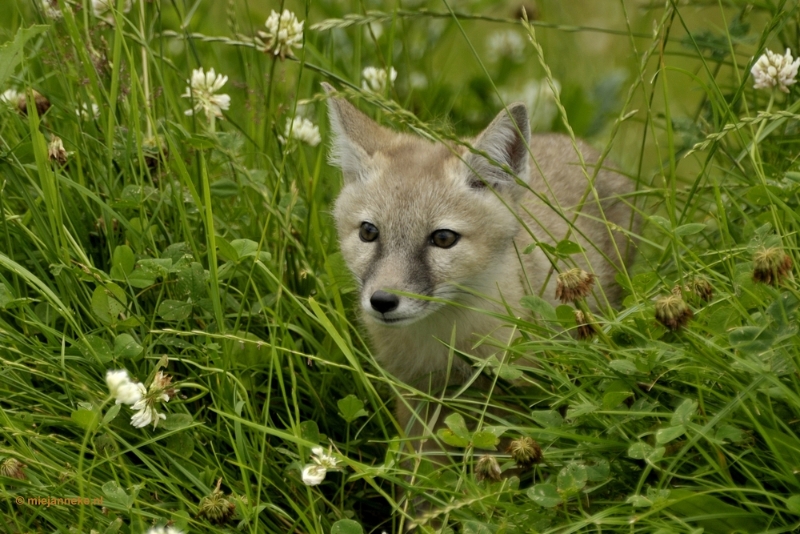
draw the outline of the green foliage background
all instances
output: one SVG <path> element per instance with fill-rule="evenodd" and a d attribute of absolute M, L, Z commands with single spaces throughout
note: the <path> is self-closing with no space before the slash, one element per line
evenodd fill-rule
<path fill-rule="evenodd" d="M 132 533 L 170 524 L 188 532 L 399 532 L 416 519 L 407 509 L 407 494 L 424 494 L 432 503 L 421 529 L 468 533 L 565 532 L 792 532 L 800 528 L 800 402 L 798 382 L 797 285 L 791 274 L 775 287 L 753 281 L 752 254 L 761 246 L 782 248 L 798 265 L 798 92 L 754 91 L 748 69 L 765 47 L 800 53 L 797 2 L 539 2 L 526 29 L 519 21 L 519 5 L 490 2 L 359 2 L 138 1 L 111 26 L 93 17 L 89 2 L 57 1 L 65 16 L 47 20 L 40 2 L 12 0 L 0 14 L 0 74 L 0 91 L 37 89 L 52 105 L 43 116 L 0 108 L 0 467 L 24 464 L 21 473 L 0 469 L 0 532 Z M 543 128 L 583 137 L 613 157 L 638 185 L 635 200 L 645 223 L 636 264 L 618 276 L 627 291 L 624 307 L 595 317 L 603 332 L 592 341 L 576 341 L 571 309 L 529 299 L 535 318 L 516 321 L 523 335 L 508 350 L 512 356 L 537 360 L 539 367 L 476 361 L 499 384 L 488 399 L 448 392 L 442 403 L 465 415 L 447 420 L 455 465 L 440 469 L 417 461 L 392 417 L 391 398 L 407 389 L 377 368 L 353 314 L 354 286 L 338 251 L 329 209 L 339 187 L 339 172 L 326 164 L 327 120 L 319 82 L 330 81 L 379 122 L 441 138 L 477 133 L 501 108 L 503 91 L 520 91 L 531 78 L 560 85 L 561 111 Z M 160 368 L 172 376 L 180 394 L 162 407 L 168 418 L 155 429 L 131 427 L 129 407 L 116 408 L 104 381 L 106 370 L 123 368 L 146 384 Z M 499 437 L 534 437 L 544 450 L 544 461 L 526 473 L 497 482 L 475 480 L 472 460 Z M 227 75 L 232 106 L 211 130 L 202 115 L 186 116 L 185 82 L 198 66 Z M 252 40 L 271 11 L 287 7 L 305 22 L 304 46 L 284 61 L 265 54 Z M 681 331 L 669 332 L 654 319 L 654 299 L 697 278 L 708 280 L 715 291 L 708 303 L 684 291 L 695 318 Z M 317 487 L 304 486 L 299 473 L 317 444 L 334 447 L 343 468 Z M 286 121 L 298 113 L 318 124 L 324 142 L 315 147 L 281 141 Z M 361 71 L 368 65 L 397 68 L 398 80 L 383 96 L 361 91 Z M 527 43 L 522 58 L 490 57 L 488 39 L 505 30 L 516 31 Z M 212 523 L 200 503 L 217 489 L 236 505 L 232 517 Z M 104 506 L 30 505 L 30 497 L 102 497 Z M 513 405 L 514 415 L 469 426 L 476 406 Z M 48 159 L 47 145 L 57 135 L 70 155 L 65 165 Z M 567 244 L 553 254 L 567 263 L 572 250 Z M 514 466 L 507 453 L 497 451 L 504 470 Z M 511 387 L 508 379 L 528 380 L 529 388 Z"/>

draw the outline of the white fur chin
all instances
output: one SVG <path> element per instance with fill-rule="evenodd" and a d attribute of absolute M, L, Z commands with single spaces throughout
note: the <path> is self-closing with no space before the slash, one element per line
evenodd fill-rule
<path fill-rule="evenodd" d="M 382 326 L 393 328 L 403 328 L 419 322 L 432 314 L 441 308 L 441 305 L 437 305 L 433 302 L 428 302 L 427 305 L 420 309 L 417 313 L 411 314 L 404 314 L 397 316 L 391 314 L 387 317 L 374 311 L 370 308 L 363 308 L 363 314 L 371 323 Z"/>

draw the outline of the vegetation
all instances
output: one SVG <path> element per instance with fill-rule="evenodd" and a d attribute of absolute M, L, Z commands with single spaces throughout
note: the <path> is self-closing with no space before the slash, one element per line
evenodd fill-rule
<path fill-rule="evenodd" d="M 139 533 L 168 526 L 187 532 L 396 533 L 416 522 L 422 531 L 474 533 L 571 532 L 790 532 L 800 530 L 800 338 L 797 333 L 800 196 L 798 85 L 755 89 L 750 69 L 766 48 L 800 54 L 800 7 L 794 2 L 540 2 L 537 9 L 498 8 L 494 1 L 400 2 L 378 7 L 372 2 L 279 3 L 151 1 L 119 2 L 11 0 L 0 16 L 0 93 L 0 129 L 0 532 Z M 513 360 L 474 363 L 497 383 L 489 398 L 449 390 L 441 401 L 456 412 L 436 438 L 452 445 L 454 466 L 420 463 L 391 415 L 393 395 L 409 390 L 377 368 L 354 314 L 354 286 L 337 248 L 329 207 L 339 188 L 339 172 L 326 163 L 327 120 L 321 81 L 328 81 L 382 124 L 440 138 L 475 134 L 510 100 L 526 99 L 536 128 L 584 137 L 607 154 L 638 183 L 634 202 L 644 222 L 636 263 L 618 273 L 627 295 L 622 308 L 578 317 L 572 304 L 553 307 L 535 295 L 525 299 L 533 318 L 515 321 L 522 335 L 507 349 Z M 265 20 L 286 8 L 304 23 L 301 39 L 280 47 Z M 497 479 L 493 458 L 483 458 L 499 436 L 516 444 L 494 454 L 501 472 L 522 465 L 516 476 Z M 579 250 L 566 240 L 548 252 L 565 265 Z M 428 498 L 428 514 L 411 514 L 408 495 Z M 90 504 L 50 503 L 50 499 L 89 498 Z M 514 415 L 490 416 L 489 408 L 503 404 Z"/>

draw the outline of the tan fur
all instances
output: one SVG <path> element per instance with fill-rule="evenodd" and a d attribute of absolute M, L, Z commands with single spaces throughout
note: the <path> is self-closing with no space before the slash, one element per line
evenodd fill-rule
<path fill-rule="evenodd" d="M 530 188 L 561 208 L 563 217 L 487 160 L 460 146 L 451 147 L 380 127 L 344 100 L 332 98 L 329 103 L 333 131 L 332 160 L 342 168 L 346 182 L 335 204 L 334 213 L 344 259 L 360 284 L 360 311 L 380 366 L 400 380 L 418 388 L 435 392 L 445 386 L 463 384 L 471 378 L 475 370 L 458 356 L 448 364 L 448 342 L 455 333 L 455 349 L 485 359 L 509 342 L 514 332 L 506 324 L 486 311 L 506 315 L 505 302 L 517 315 L 525 316 L 519 299 L 546 286 L 543 297 L 554 303 L 556 273 L 538 246 L 531 254 L 520 255 L 534 238 L 553 244 L 564 238 L 588 183 L 569 138 L 561 135 L 538 135 L 530 139 L 530 157 L 527 152 L 529 133 L 526 108 L 520 104 L 509 106 L 471 144 L 501 164 L 509 166 Z M 618 268 L 604 260 L 598 249 L 619 266 L 629 244 L 620 232 L 610 235 L 593 194 L 589 195 L 570 238 L 586 249 L 586 258 L 575 257 L 578 264 L 597 275 L 597 283 L 612 306 L 618 304 L 621 292 L 613 280 Z M 631 226 L 631 210 L 618 196 L 633 190 L 629 179 L 604 170 L 598 174 L 595 189 L 602 202 L 605 219 L 623 229 Z M 411 293 L 451 301 L 443 304 L 401 295 L 398 310 L 382 315 L 371 308 L 369 297 L 377 290 Z M 449 228 L 462 237 L 451 249 L 438 248 L 429 242 L 432 231 Z M 375 242 L 363 242 L 358 233 L 364 221 L 374 224 L 381 233 Z M 578 145 L 589 167 L 598 157 L 597 152 L 582 142 Z M 411 415 L 400 401 L 397 414 L 401 424 L 408 425 Z M 400 324 L 388 324 L 382 319 L 400 317 Z M 498 343 L 475 343 L 488 335 Z M 608 303 L 602 298 L 591 305 L 603 307 Z M 492 187 L 484 187 L 476 172 Z M 529 229 L 519 224 L 515 211 Z M 559 269 L 572 267 L 560 262 Z"/>

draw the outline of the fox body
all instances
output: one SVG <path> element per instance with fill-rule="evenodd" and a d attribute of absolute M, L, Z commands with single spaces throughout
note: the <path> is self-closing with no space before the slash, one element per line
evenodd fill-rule
<path fill-rule="evenodd" d="M 359 309 L 380 366 L 400 380 L 421 389 L 433 391 L 473 379 L 474 368 L 460 358 L 450 358 L 450 341 L 456 350 L 487 359 L 512 339 L 514 332 L 502 318 L 510 313 L 525 316 L 518 303 L 525 294 L 537 294 L 544 285 L 544 297 L 553 302 L 557 271 L 539 246 L 527 255 L 522 251 L 536 240 L 553 245 L 566 237 L 574 218 L 570 240 L 580 243 L 586 253 L 575 262 L 594 274 L 603 294 L 595 288 L 592 307 L 617 304 L 621 292 L 613 280 L 619 266 L 625 259 L 627 241 L 622 233 L 609 230 L 631 227 L 632 208 L 619 197 L 633 190 L 629 180 L 608 170 L 601 170 L 587 199 L 590 186 L 570 138 L 552 134 L 530 136 L 527 108 L 522 103 L 509 106 L 475 139 L 469 142 L 475 151 L 458 144 L 438 143 L 381 127 L 343 99 L 330 98 L 329 111 L 333 134 L 331 161 L 343 170 L 344 186 L 335 203 L 334 214 L 343 255 L 359 286 Z M 577 144 L 591 172 L 599 154 L 581 141 Z M 412 414 L 405 403 L 398 403 L 398 422 L 406 426 Z M 516 176 L 529 187 L 518 184 Z"/>

